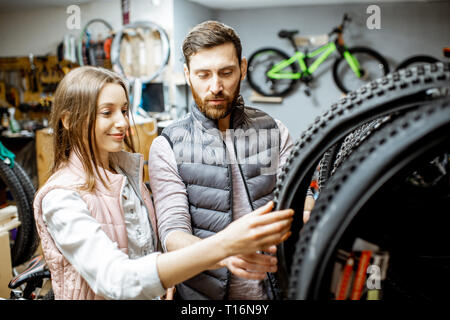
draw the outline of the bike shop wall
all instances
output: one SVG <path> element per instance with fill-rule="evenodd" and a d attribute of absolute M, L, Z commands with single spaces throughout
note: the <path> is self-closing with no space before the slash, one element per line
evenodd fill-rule
<path fill-rule="evenodd" d="M 212 14 L 219 21 L 234 27 L 239 34 L 243 44 L 243 54 L 248 57 L 256 50 L 263 47 L 276 47 L 292 55 L 293 50 L 285 39 L 278 38 L 277 34 L 280 29 L 300 29 L 300 35 L 315 35 L 328 33 L 335 26 L 339 24 L 345 11 L 350 13 L 353 19 L 344 37 L 348 46 L 366 46 L 375 49 L 388 59 L 391 70 L 402 60 L 412 55 L 427 54 L 443 60 L 442 48 L 449 45 L 450 21 L 447 16 L 450 11 L 450 2 L 406 2 L 390 3 L 371 1 L 381 8 L 381 29 L 368 30 L 366 23 L 369 14 L 365 13 L 370 3 L 329 5 L 309 5 L 301 6 L 216 10 Z M 307 97 L 300 87 L 279 104 L 250 102 L 251 91 L 246 81 L 242 86 L 242 93 L 247 104 L 256 106 L 283 122 L 288 128 L 294 140 L 298 138 L 301 132 L 333 103 L 340 99 L 341 94 L 333 82 L 331 70 L 333 59 L 329 59 L 317 69 L 316 88 L 311 91 L 311 97 Z"/>
<path fill-rule="evenodd" d="M 74 35 L 77 41 L 82 28 L 91 20 L 97 18 L 103 19 L 109 23 L 114 30 L 119 30 L 122 26 L 121 0 L 92 0 L 76 1 L 66 0 L 57 2 L 53 5 L 48 5 L 52 1 L 32 2 L 20 1 L 9 7 L 2 0 L 0 10 L 0 39 L 2 43 L 0 47 L 0 57 L 8 57 L 27 56 L 31 53 L 36 56 L 49 54 L 56 55 L 56 48 L 66 34 Z M 173 0 L 152 1 L 146 0 L 131 0 L 129 10 L 130 14 L 129 21 L 134 22 L 140 20 L 149 20 L 158 24 L 166 30 L 173 49 Z M 66 24 L 69 14 L 66 8 L 75 3 L 80 9 L 80 28 L 69 29 Z M 171 57 L 163 75 L 155 80 L 166 82 L 169 89 L 169 101 L 173 100 L 172 68 L 173 58 Z"/>
<path fill-rule="evenodd" d="M 220 8 L 199 4 L 200 0 L 161 0 L 159 8 L 144 0 L 131 0 L 130 5 L 130 21 L 141 19 L 149 19 L 163 26 L 169 34 L 172 49 L 171 62 L 176 83 L 173 101 L 181 109 L 185 109 L 186 103 L 182 65 L 181 42 L 189 30 L 199 22 L 210 19 L 216 19 L 234 27 L 240 35 L 243 45 L 243 54 L 248 57 L 259 48 L 270 46 L 277 47 L 289 54 L 293 52 L 286 40 L 279 39 L 277 34 L 280 29 L 300 29 L 300 35 L 314 35 L 327 33 L 340 22 L 344 12 L 351 13 L 353 20 L 344 36 L 349 46 L 359 45 L 371 47 L 383 54 L 389 60 L 391 69 L 404 58 L 416 54 L 428 54 L 442 59 L 442 47 L 448 44 L 448 33 L 450 22 L 446 15 L 450 10 L 450 2 L 404 2 L 390 3 L 375 1 L 381 10 L 381 29 L 369 30 L 366 25 L 366 21 L 369 16 L 366 11 L 370 3 L 327 5 L 310 5 L 282 7 L 220 9 Z M 0 50 L 0 56 L 39 54 L 45 54 L 54 48 L 68 30 L 64 27 L 67 16 L 66 6 L 39 8 L 0 13 L 0 39 L 2 43 Z M 300 87 L 279 104 L 255 102 L 250 101 L 251 91 L 246 81 L 242 85 L 242 92 L 247 104 L 257 106 L 285 123 L 294 139 L 320 114 L 341 96 L 332 79 L 331 70 L 333 59 L 328 59 L 319 69 L 316 75 L 316 88 L 312 90 L 312 97 L 307 97 Z M 97 0 L 80 4 L 82 25 L 93 18 L 104 18 L 115 28 L 121 27 L 120 0 Z M 73 30 L 73 35 L 78 35 L 79 30 Z M 203 1 L 211 5 L 215 1 Z"/>

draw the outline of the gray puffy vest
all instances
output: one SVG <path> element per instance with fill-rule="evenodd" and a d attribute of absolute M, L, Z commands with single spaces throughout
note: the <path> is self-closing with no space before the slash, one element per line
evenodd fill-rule
<path fill-rule="evenodd" d="M 222 134 L 217 128 L 217 122 L 206 117 L 196 106 L 191 106 L 191 112 L 183 118 L 164 129 L 162 134 L 169 142 L 174 152 L 177 163 L 179 173 L 186 186 L 192 225 L 194 235 L 200 238 L 205 238 L 222 230 L 232 222 L 232 193 L 231 166 Z M 277 124 L 269 115 L 257 109 L 244 106 L 242 102 L 235 106 L 231 114 L 230 128 L 225 134 L 232 134 L 237 162 L 240 169 L 250 203 L 253 210 L 265 204 L 272 199 L 276 181 L 276 171 L 278 167 L 280 137 Z M 218 300 L 227 298 L 227 292 L 230 275 L 227 268 L 208 270 L 178 285 L 176 291 L 179 298 L 187 300 L 198 300 L 209 299 Z M 280 295 L 274 274 L 268 274 L 265 283 L 266 291 L 269 299 L 278 299 Z"/>

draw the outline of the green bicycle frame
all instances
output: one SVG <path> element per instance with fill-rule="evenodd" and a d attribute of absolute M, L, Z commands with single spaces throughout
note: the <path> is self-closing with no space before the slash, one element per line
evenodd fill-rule
<path fill-rule="evenodd" d="M 300 79 L 304 75 L 311 75 L 337 48 L 335 42 L 331 42 L 305 55 L 303 52 L 298 51 L 290 58 L 281 61 L 272 67 L 267 73 L 267 77 L 274 79 Z M 352 70 L 359 79 L 361 76 L 360 65 L 356 58 L 346 49 L 344 50 L 343 55 Z M 297 73 L 282 71 L 288 66 L 295 62 L 297 61 L 302 71 Z M 305 58 L 311 58 L 319 56 L 309 67 L 306 65 Z"/>

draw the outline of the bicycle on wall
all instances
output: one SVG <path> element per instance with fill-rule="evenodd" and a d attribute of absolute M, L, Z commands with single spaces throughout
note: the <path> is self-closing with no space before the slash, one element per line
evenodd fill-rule
<path fill-rule="evenodd" d="M 343 37 L 344 31 L 351 19 L 348 15 L 344 14 L 341 24 L 333 29 L 328 35 L 327 43 L 310 52 L 308 50 L 300 51 L 293 37 L 300 31 L 281 30 L 277 35 L 281 38 L 286 38 L 292 46 L 295 53 L 290 57 L 282 51 L 276 48 L 262 48 L 251 55 L 248 64 L 248 80 L 251 88 L 263 96 L 276 96 L 283 97 L 289 94 L 298 82 L 306 84 L 305 93 L 310 96 L 310 84 L 313 79 L 312 75 L 329 56 L 336 51 L 339 55 L 333 65 L 333 79 L 339 89 L 344 93 L 356 90 L 364 84 L 390 73 L 388 63 L 382 55 L 374 50 L 366 47 L 358 47 L 348 48 L 345 44 Z"/>

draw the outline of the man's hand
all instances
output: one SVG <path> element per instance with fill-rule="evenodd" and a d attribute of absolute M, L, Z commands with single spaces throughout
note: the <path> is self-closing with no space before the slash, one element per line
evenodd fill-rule
<path fill-rule="evenodd" d="M 258 253 L 258 252 L 249 254 L 232 256 L 222 260 L 215 266 L 218 268 L 223 267 L 227 267 L 229 271 L 240 278 L 257 280 L 261 280 L 265 278 L 267 272 L 277 272 L 277 258 L 273 255 L 276 254 L 276 246 L 272 246 L 264 251 L 272 255 Z"/>
<path fill-rule="evenodd" d="M 307 196 L 305 200 L 303 215 L 303 222 L 305 223 L 309 220 L 311 211 L 313 210 L 315 203 L 315 201 L 313 197 Z"/>

